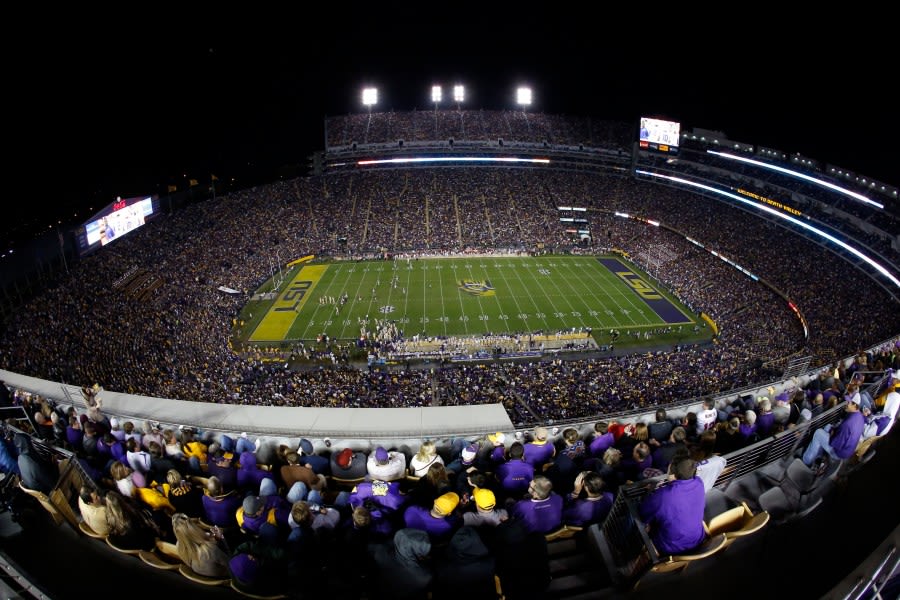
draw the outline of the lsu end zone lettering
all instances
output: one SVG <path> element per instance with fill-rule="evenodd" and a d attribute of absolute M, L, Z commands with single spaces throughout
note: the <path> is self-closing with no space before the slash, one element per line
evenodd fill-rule
<path fill-rule="evenodd" d="M 316 285 L 328 267 L 327 265 L 304 266 L 295 276 L 280 295 L 249 338 L 251 342 L 270 341 L 280 341 L 284 340 L 300 311 L 312 293 Z"/>
<path fill-rule="evenodd" d="M 639 276 L 631 271 L 616 271 L 616 275 L 625 282 L 641 297 L 646 300 L 661 300 L 662 296 Z"/>
<path fill-rule="evenodd" d="M 674 304 L 653 287 L 642 277 L 630 269 L 615 257 L 602 257 L 597 260 L 625 283 L 667 324 L 689 324 L 695 322 Z"/>

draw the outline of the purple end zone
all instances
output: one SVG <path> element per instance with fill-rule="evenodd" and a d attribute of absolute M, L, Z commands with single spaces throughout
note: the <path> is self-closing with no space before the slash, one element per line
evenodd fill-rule
<path fill-rule="evenodd" d="M 646 282 L 644 278 L 633 271 L 617 259 L 613 258 L 598 258 L 599 262 L 616 275 L 623 281 L 664 321 L 669 324 L 682 324 L 693 321 L 671 302 Z"/>

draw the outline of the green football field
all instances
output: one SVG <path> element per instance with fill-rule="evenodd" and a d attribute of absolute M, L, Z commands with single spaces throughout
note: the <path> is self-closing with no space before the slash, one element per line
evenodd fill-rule
<path fill-rule="evenodd" d="M 589 328 L 595 331 L 650 329 L 669 326 L 686 329 L 698 320 L 692 312 L 632 265 L 615 256 L 623 268 L 609 269 L 594 257 L 556 256 L 544 257 L 424 259 L 308 264 L 287 271 L 277 290 L 264 297 L 248 306 L 250 317 L 242 337 L 253 345 L 314 339 L 323 332 L 333 339 L 355 339 L 363 326 L 373 330 L 376 319 L 394 320 L 407 338 L 419 333 L 428 336 L 470 336 L 486 334 L 551 332 Z M 667 321 L 659 315 L 648 297 L 669 305 Z"/>

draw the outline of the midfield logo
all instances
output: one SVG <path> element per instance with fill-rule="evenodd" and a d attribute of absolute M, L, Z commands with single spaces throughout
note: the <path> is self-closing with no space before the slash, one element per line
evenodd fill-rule
<path fill-rule="evenodd" d="M 464 292 L 473 296 L 486 297 L 495 295 L 495 290 L 489 281 L 485 280 L 478 281 L 472 280 L 460 280 L 458 284 L 459 289 Z"/>

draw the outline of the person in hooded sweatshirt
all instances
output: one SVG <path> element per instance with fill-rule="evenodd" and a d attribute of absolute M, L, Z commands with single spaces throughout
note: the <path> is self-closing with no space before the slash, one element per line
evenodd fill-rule
<path fill-rule="evenodd" d="M 263 480 L 266 479 L 274 480 L 272 473 L 263 470 L 258 467 L 256 456 L 251 452 L 244 452 L 240 454 L 240 466 L 237 472 L 237 487 L 243 492 L 260 493 L 260 495 L 269 495 L 261 493 L 261 486 Z"/>
<path fill-rule="evenodd" d="M 435 575 L 433 590 L 433 600 L 466 598 L 468 600 L 493 600 L 497 597 L 494 580 L 495 561 L 474 527 L 466 526 L 456 531 L 441 556 L 435 559 L 434 569 Z"/>
<path fill-rule="evenodd" d="M 392 544 L 383 544 L 373 547 L 374 572 L 372 582 L 367 591 L 370 597 L 376 600 L 417 600 L 426 598 L 433 578 L 428 562 L 431 546 L 429 535 L 424 531 L 416 529 L 406 528 L 396 532 Z"/>
<path fill-rule="evenodd" d="M 55 486 L 59 477 L 58 468 L 53 464 L 39 455 L 32 446 L 29 436 L 23 433 L 17 433 L 14 437 L 14 444 L 18 454 L 17 461 L 22 484 L 27 488 L 49 494 Z"/>

